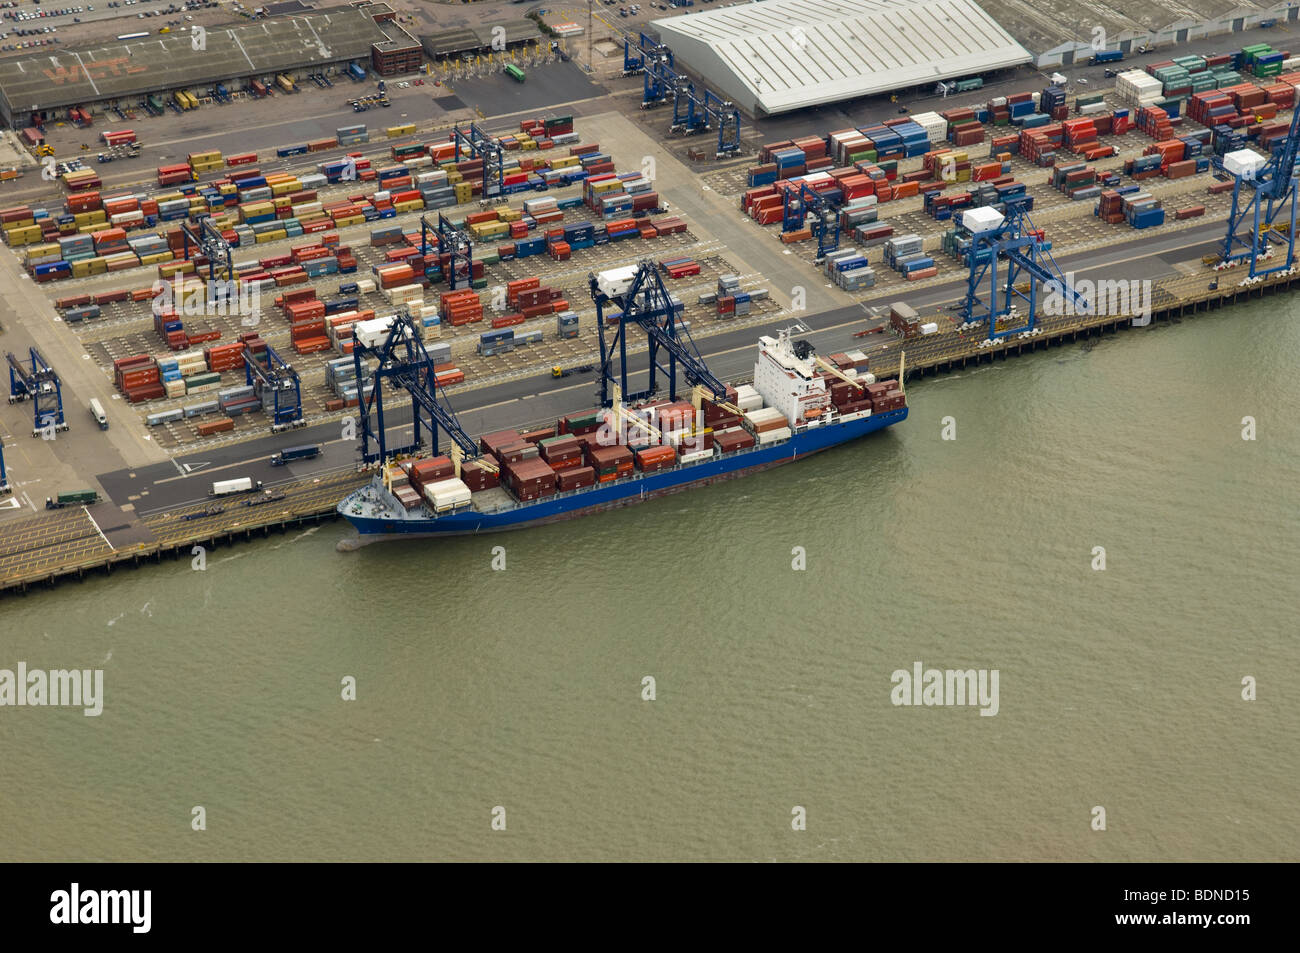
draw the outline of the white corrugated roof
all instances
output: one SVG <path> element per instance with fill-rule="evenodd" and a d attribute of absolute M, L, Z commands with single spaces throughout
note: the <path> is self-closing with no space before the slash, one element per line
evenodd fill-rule
<path fill-rule="evenodd" d="M 1028 63 L 1033 57 L 972 0 L 766 0 L 652 21 L 662 39 L 684 62 L 708 76 L 711 64 L 734 75 L 764 112 L 775 113 Z M 714 64 L 692 61 L 712 57 Z"/>

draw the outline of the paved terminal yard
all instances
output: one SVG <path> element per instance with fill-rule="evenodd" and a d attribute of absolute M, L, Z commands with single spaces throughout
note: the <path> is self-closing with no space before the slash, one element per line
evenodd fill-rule
<path fill-rule="evenodd" d="M 778 226 L 761 227 L 738 208 L 761 134 L 750 131 L 743 156 L 726 162 L 690 162 L 682 140 L 666 139 L 655 130 L 656 116 L 636 109 L 638 79 L 611 81 L 615 95 L 523 115 L 574 114 L 582 142 L 599 142 L 621 172 L 652 167 L 660 199 L 688 224 L 685 233 L 579 251 L 562 263 L 543 255 L 488 266 L 489 287 L 530 276 L 561 290 L 582 321 L 579 338 L 560 341 L 546 316 L 517 330 L 544 329 L 543 341 L 497 357 L 479 357 L 474 347 L 487 322 L 442 332 L 467 380 L 449 393 L 471 434 L 550 419 L 592 405 L 592 381 L 551 380 L 550 365 L 589 362 L 595 355 L 594 309 L 586 292 L 588 272 L 644 258 L 693 257 L 702 265 L 701 275 L 669 284 L 685 301 L 693 335 L 718 376 L 739 382 L 751 371 L 754 336 L 797 322 L 822 353 L 861 346 L 880 375 L 896 372 L 902 351 L 910 373 L 962 365 L 1126 324 L 1127 316 L 1044 316 L 1036 336 L 983 347 L 984 330 L 957 328 L 950 307 L 964 291 L 965 269 L 937 249 L 951 222 L 936 222 L 922 211 L 920 197 L 880 204 L 878 221 L 924 236 L 939 273 L 926 281 L 907 282 L 871 257 L 878 285 L 855 295 L 833 287 L 813 261 L 815 243 L 781 244 Z M 338 437 L 344 412 L 326 412 L 323 364 L 338 354 L 294 355 L 281 312 L 268 308 L 257 329 L 302 375 L 307 430 L 271 438 L 264 413 L 238 417 L 235 433 L 200 439 L 189 421 L 146 428 L 142 416 L 179 402 L 151 401 L 128 410 L 112 389 L 111 361 L 126 353 L 167 354 L 141 304 L 109 304 L 102 318 L 75 326 L 61 324 L 51 304 L 55 298 L 149 285 L 153 268 L 34 286 L 12 253 L 0 253 L 6 284 L 17 289 L 0 310 L 0 349 L 21 351 L 36 343 L 63 376 L 70 432 L 48 442 L 23 438 L 31 423 L 26 406 L 0 408 L 0 422 L 16 496 L 0 505 L 0 585 L 21 586 L 110 561 L 132 562 L 204 540 L 215 541 L 317 518 L 363 478 L 354 469 L 355 449 Z M 1211 307 L 1234 295 L 1290 286 L 1289 277 L 1242 291 L 1229 271 L 1220 292 L 1201 259 L 1214 253 L 1229 196 L 1207 194 L 1208 175 L 1141 183 L 1169 212 L 1166 226 L 1144 232 L 1097 221 L 1090 201 L 1073 202 L 1049 186 L 1050 172 L 1014 156 L 1009 173 L 1035 197 L 1032 219 L 1047 231 L 1061 268 L 1081 276 L 1156 278 L 1151 309 L 1160 318 Z M 366 121 L 373 140 L 357 149 L 381 166 L 389 162 L 382 126 L 412 120 L 426 142 L 483 111 L 476 100 L 501 95 L 492 76 L 463 77 L 456 88 L 389 84 L 394 108 L 358 114 L 338 109 L 347 89 L 310 90 L 294 98 L 294 117 L 283 116 L 284 97 L 138 121 L 146 155 L 132 163 L 91 166 L 106 176 L 105 187 L 149 185 L 153 166 L 216 143 L 231 115 L 247 116 L 248 146 L 219 143 L 225 154 L 256 149 L 262 171 L 307 172 L 334 153 L 266 161 L 274 146 L 330 134 L 336 126 Z M 694 300 L 722 274 L 739 274 L 746 289 L 766 289 L 768 299 L 746 318 L 724 318 Z M 264 479 L 275 500 L 257 507 L 231 506 L 208 515 L 210 481 L 244 474 Z M 382 249 L 368 247 L 368 230 L 389 220 L 337 230 L 358 258 L 358 275 L 331 275 L 311 283 L 324 300 L 382 259 Z M 941 328 L 936 334 L 904 341 L 884 326 L 890 301 L 905 300 Z M 31 515 L 54 490 L 94 485 L 107 500 L 89 507 Z M 781 132 L 761 139 L 822 134 L 846 124 L 814 114 L 758 124 Z M 277 446 L 318 441 L 328 451 L 317 461 L 272 471 L 265 462 Z M 1101 142 L 1119 146 L 1120 156 L 1090 163 L 1102 173 L 1119 167 L 1153 140 L 1132 130 Z M 63 198 L 31 176 L 10 185 L 8 200 L 56 206 Z M 519 114 L 492 102 L 482 126 L 496 135 L 517 130 Z M 234 250 L 235 260 L 281 254 L 310 240 L 308 236 Z M 83 407 L 90 395 L 105 401 L 115 425 L 105 434 L 93 428 Z M 237 318 L 207 317 L 227 341 L 246 329 Z M 1203 217 L 1173 222 L 1173 211 L 1193 203 L 1207 207 Z M 88 133 L 66 127 L 51 136 L 55 143 Z M 566 211 L 566 223 L 592 217 L 587 208 Z M 387 303 L 376 293 L 360 303 L 379 312 Z M 397 218 L 408 232 L 418 227 L 419 213 Z M 398 432 L 407 426 L 400 409 L 387 422 Z M 352 192 L 341 185 L 321 191 L 324 199 Z M 900 174 L 919 167 L 920 158 L 900 162 Z M 575 70 L 572 63 L 554 63 L 545 70 Z M 972 159 L 984 157 L 986 144 L 971 148 Z M 476 202 L 449 213 L 478 211 Z M 506 199 L 516 208 L 527 194 Z"/>

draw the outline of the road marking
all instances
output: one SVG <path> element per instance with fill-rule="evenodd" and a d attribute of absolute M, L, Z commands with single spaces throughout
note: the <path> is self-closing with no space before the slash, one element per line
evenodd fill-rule
<path fill-rule="evenodd" d="M 95 520 L 89 513 L 87 508 L 83 505 L 82 507 L 83 511 L 105 543 L 111 550 L 115 551 L 115 547 L 109 542 Z"/>

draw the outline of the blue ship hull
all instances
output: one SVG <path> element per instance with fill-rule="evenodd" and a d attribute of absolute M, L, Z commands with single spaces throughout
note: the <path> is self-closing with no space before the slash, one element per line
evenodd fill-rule
<path fill-rule="evenodd" d="M 567 492 L 489 513 L 468 509 L 434 518 L 371 517 L 349 512 L 352 496 L 342 501 L 336 510 L 356 528 L 362 538 L 474 534 L 515 529 L 576 517 L 631 504 L 697 486 L 723 481 L 796 460 L 866 435 L 905 420 L 909 409 L 905 407 L 857 420 L 806 430 L 781 443 L 732 453 L 703 462 L 666 471 L 634 476 L 611 483 Z"/>

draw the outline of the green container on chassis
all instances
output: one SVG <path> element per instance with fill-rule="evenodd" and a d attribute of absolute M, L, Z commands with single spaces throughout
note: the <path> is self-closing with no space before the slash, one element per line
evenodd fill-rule
<path fill-rule="evenodd" d="M 221 378 L 220 374 L 216 372 L 205 372 L 184 378 L 187 388 L 191 388 L 220 382 Z"/>
<path fill-rule="evenodd" d="M 94 490 L 77 490 L 57 493 L 56 500 L 60 505 L 75 504 L 84 504 L 93 503 L 98 500 L 98 493 Z"/>
<path fill-rule="evenodd" d="M 1089 94 L 1091 95 L 1079 96 L 1076 100 L 1076 105 L 1080 107 L 1097 103 L 1103 100 L 1103 94 Z"/>
<path fill-rule="evenodd" d="M 471 280 L 470 287 L 473 289 L 480 289 L 488 287 L 488 280 L 486 276 L 482 278 Z"/>
<path fill-rule="evenodd" d="M 851 154 L 849 159 L 853 162 L 875 162 L 877 155 L 876 150 L 867 150 L 860 152 Z"/>

